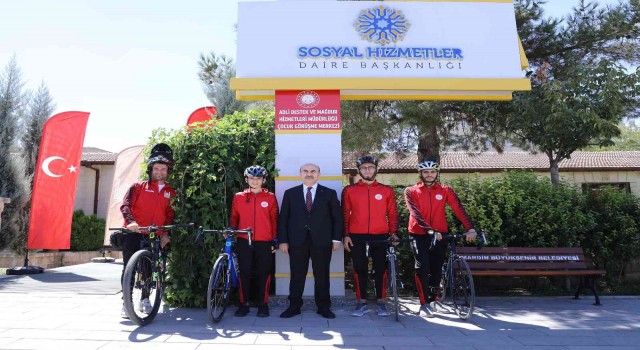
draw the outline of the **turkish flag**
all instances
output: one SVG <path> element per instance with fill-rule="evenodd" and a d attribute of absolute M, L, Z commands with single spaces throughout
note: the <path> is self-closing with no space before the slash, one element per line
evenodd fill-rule
<path fill-rule="evenodd" d="M 89 113 L 72 111 L 56 114 L 45 123 L 40 144 L 33 187 L 27 249 L 69 249 L 72 218 L 82 150 Z"/>
<path fill-rule="evenodd" d="M 204 107 L 198 109 L 191 113 L 187 121 L 188 129 L 189 133 L 195 126 L 204 122 L 209 121 L 213 119 L 217 112 L 217 108 L 214 106 L 210 106 Z"/>

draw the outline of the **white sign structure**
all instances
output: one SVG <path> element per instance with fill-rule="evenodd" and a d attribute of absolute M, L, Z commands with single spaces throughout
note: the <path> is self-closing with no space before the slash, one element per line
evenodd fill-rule
<path fill-rule="evenodd" d="M 232 82 L 232 87 L 238 91 L 238 97 L 245 99 L 271 98 L 275 90 L 298 89 L 340 89 L 343 99 L 362 99 L 372 96 L 419 99 L 448 97 L 452 99 L 510 99 L 512 90 L 530 90 L 529 80 L 523 77 L 523 57 L 517 34 L 512 0 L 496 0 L 484 2 L 470 0 L 453 2 L 389 1 L 303 1 L 245 2 L 239 3 L 237 77 Z"/>

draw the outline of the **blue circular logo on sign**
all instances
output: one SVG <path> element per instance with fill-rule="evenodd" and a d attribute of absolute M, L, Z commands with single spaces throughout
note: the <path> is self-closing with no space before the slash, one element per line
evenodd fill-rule
<path fill-rule="evenodd" d="M 354 25 L 362 39 L 379 44 L 383 46 L 390 43 L 395 43 L 403 39 L 410 25 L 404 16 L 401 11 L 389 8 L 385 6 L 381 6 L 361 11 Z"/>

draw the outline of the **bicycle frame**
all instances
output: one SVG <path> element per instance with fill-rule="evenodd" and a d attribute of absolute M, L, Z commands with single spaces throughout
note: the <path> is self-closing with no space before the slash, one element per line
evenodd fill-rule
<path fill-rule="evenodd" d="M 225 240 L 225 245 L 223 249 L 223 254 L 227 255 L 229 260 L 229 264 L 228 268 L 230 273 L 230 279 L 231 287 L 238 288 L 239 286 L 239 267 L 237 261 L 236 255 L 233 251 L 234 236 L 228 236 Z M 227 285 L 226 287 L 228 290 L 230 286 Z"/>
<path fill-rule="evenodd" d="M 163 273 L 166 269 L 166 254 L 161 249 L 160 244 L 160 240 L 159 235 L 157 235 L 155 231 L 151 231 L 147 239 L 146 237 L 141 243 L 141 250 L 144 249 L 149 250 L 152 254 L 152 280 L 156 283 L 156 287 L 159 287 L 162 282 L 163 284 Z M 147 242 L 150 246 L 145 246 Z"/>
<path fill-rule="evenodd" d="M 388 238 L 389 239 L 378 241 L 368 241 L 366 249 L 368 257 L 369 245 L 372 244 L 387 244 L 386 255 L 386 259 L 388 263 L 388 268 L 390 277 L 388 281 L 389 287 L 391 287 L 393 300 L 395 317 L 396 321 L 399 321 L 399 308 L 400 308 L 398 296 L 398 287 L 403 288 L 402 282 L 398 277 L 396 247 L 395 245 L 403 242 L 410 242 L 414 239 L 401 239 L 395 240 Z M 387 288 L 387 286 L 383 286 L 383 288 Z"/>
<path fill-rule="evenodd" d="M 473 283 L 473 277 L 464 258 L 458 255 L 456 242 L 466 235 L 464 234 L 457 235 L 454 234 L 442 237 L 448 241 L 448 257 L 442 267 L 442 275 L 439 288 L 433 290 L 437 297 L 435 301 L 436 305 L 444 308 L 444 303 L 448 294 L 451 297 L 452 307 L 461 319 L 466 320 L 472 316 L 473 312 L 475 296 L 475 289 Z M 457 272 L 461 276 L 467 276 L 466 280 L 463 284 L 464 288 L 459 290 L 464 290 L 468 287 L 469 295 L 464 291 L 464 302 L 460 305 L 455 293 L 459 291 L 456 287 L 456 283 Z M 480 229 L 479 234 L 479 243 L 478 250 L 486 243 L 486 237 Z M 468 311 L 462 308 L 467 305 Z M 453 265 L 457 263 L 458 267 Z M 467 286 L 466 282 L 469 282 Z"/>

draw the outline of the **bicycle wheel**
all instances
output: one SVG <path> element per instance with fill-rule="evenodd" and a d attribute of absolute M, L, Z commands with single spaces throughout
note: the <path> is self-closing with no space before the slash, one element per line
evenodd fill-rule
<path fill-rule="evenodd" d="M 218 258 L 214 264 L 209 281 L 207 296 L 207 309 L 209 318 L 213 323 L 217 323 L 222 319 L 227 307 L 230 295 L 229 258 L 227 254 L 223 254 Z"/>
<path fill-rule="evenodd" d="M 447 289 L 450 272 L 448 268 L 450 264 L 447 262 L 445 262 L 442 267 L 442 270 L 441 279 L 439 283 L 438 288 L 435 292 L 436 300 L 437 301 L 444 304 L 447 296 Z"/>
<path fill-rule="evenodd" d="M 399 304 L 397 286 L 397 276 L 395 256 L 391 256 L 389 260 L 390 279 L 390 283 L 392 291 L 393 302 L 396 321 L 399 321 Z"/>
<path fill-rule="evenodd" d="M 161 281 L 154 281 L 152 269 L 153 263 L 153 255 L 150 251 L 144 250 L 140 250 L 133 255 L 126 266 L 123 279 L 128 287 L 123 287 L 123 294 L 125 310 L 131 321 L 140 326 L 144 326 L 152 322 L 158 312 L 160 306 L 163 289 Z"/>
<path fill-rule="evenodd" d="M 458 256 L 453 262 L 453 270 L 454 274 L 452 284 L 452 301 L 453 307 L 457 315 L 463 320 L 467 320 L 472 316 L 475 302 L 475 292 L 472 274 L 468 265 L 464 258 Z"/>

